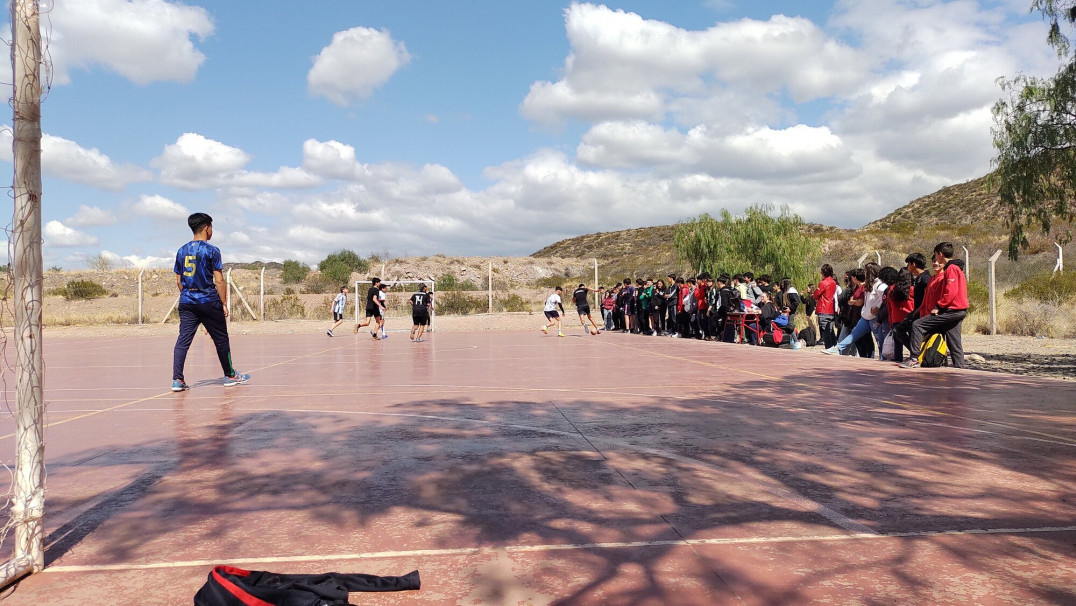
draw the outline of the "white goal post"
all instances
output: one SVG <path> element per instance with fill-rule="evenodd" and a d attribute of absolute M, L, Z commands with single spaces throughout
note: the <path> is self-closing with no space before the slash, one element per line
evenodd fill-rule
<path fill-rule="evenodd" d="M 431 280 L 383 280 L 382 282 L 390 287 L 406 285 L 414 285 L 410 292 L 416 292 L 418 285 L 424 284 L 428 286 L 428 291 L 431 296 L 432 303 L 430 311 L 430 323 L 425 332 L 433 332 L 435 327 L 436 311 L 435 282 Z M 365 291 L 369 286 L 363 287 L 363 285 L 372 285 L 372 281 L 366 280 L 355 281 L 355 323 L 359 323 L 365 310 Z M 388 329 L 388 332 L 399 332 L 410 331 L 412 325 L 409 323 L 404 327 Z M 410 313 L 407 317 L 410 323 Z"/>

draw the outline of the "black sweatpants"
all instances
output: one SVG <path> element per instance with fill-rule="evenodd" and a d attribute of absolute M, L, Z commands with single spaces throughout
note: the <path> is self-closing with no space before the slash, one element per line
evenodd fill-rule
<path fill-rule="evenodd" d="M 935 315 L 929 314 L 913 321 L 909 347 L 912 357 L 918 357 L 926 335 L 944 333 L 951 360 L 952 365 L 957 368 L 965 368 L 961 331 L 962 331 L 962 323 L 967 314 L 967 310 L 945 310 Z"/>
<path fill-rule="evenodd" d="M 179 334 L 174 351 L 173 380 L 183 380 L 185 360 L 190 346 L 197 332 L 199 324 L 204 325 L 215 345 L 218 357 L 225 376 L 231 376 L 235 374 L 231 361 L 229 336 L 222 302 L 218 301 L 200 304 L 180 303 L 178 307 L 180 322 Z"/>

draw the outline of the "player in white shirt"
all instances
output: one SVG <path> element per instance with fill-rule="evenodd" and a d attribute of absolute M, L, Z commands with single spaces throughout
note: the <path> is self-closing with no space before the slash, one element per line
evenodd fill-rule
<path fill-rule="evenodd" d="M 327 335 L 333 337 L 333 330 L 339 326 L 344 320 L 344 311 L 346 307 L 348 288 L 345 286 L 340 289 L 339 294 L 335 297 L 331 305 L 331 310 L 333 314 L 334 323 L 331 328 L 327 330 Z"/>
<path fill-rule="evenodd" d="M 540 327 L 543 333 L 548 334 L 548 329 L 555 325 L 558 327 L 558 336 L 563 337 L 565 336 L 562 329 L 561 317 L 564 312 L 564 308 L 562 303 L 561 294 L 563 291 L 562 287 L 557 286 L 553 294 L 550 295 L 545 302 L 544 311 L 546 317 L 549 321 L 546 326 Z"/>

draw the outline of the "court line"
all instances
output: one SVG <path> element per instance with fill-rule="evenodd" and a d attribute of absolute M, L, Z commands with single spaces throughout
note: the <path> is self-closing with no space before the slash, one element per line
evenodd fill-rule
<path fill-rule="evenodd" d="M 271 564 L 289 562 L 315 562 L 436 557 L 506 553 L 545 553 L 559 551 L 599 550 L 612 549 L 632 549 L 675 546 L 706 546 L 799 543 L 818 543 L 844 541 L 873 541 L 893 539 L 1003 535 L 1017 535 L 1076 532 L 1076 526 L 1028 528 L 998 528 L 887 533 L 861 533 L 834 535 L 723 538 L 565 544 L 517 545 L 445 549 L 429 549 L 314 555 L 304 555 L 181 561 L 133 564 L 77 565 L 63 565 L 48 567 L 41 574 L 125 571 L 137 571 L 230 565 Z"/>

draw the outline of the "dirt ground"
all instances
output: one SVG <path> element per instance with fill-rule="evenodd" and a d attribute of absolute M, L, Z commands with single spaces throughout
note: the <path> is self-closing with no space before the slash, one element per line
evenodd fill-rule
<path fill-rule="evenodd" d="M 969 368 L 988 371 L 1076 380 L 1076 340 L 1007 336 L 989 336 L 974 334 L 964 334 L 964 344 Z M 544 323 L 543 314 L 534 312 L 519 312 L 456 316 L 436 316 L 434 332 L 528 331 L 538 335 L 538 327 Z M 46 348 L 50 339 L 93 336 L 107 337 L 126 336 L 175 335 L 178 328 L 175 323 L 161 324 L 156 321 L 152 323 L 73 326 L 50 326 L 45 328 Z M 231 334 L 257 334 L 322 333 L 332 324 L 327 319 L 323 321 L 315 320 L 292 320 L 257 322 L 251 321 L 238 321 L 231 324 Z M 388 316 L 387 325 L 389 331 L 410 329 L 410 318 L 402 316 Z M 337 338 L 353 338 L 352 321 L 348 320 L 336 332 Z M 574 317 L 564 323 L 568 334 L 583 331 Z M 821 346 L 803 351 L 804 355 L 812 355 L 821 351 Z M 639 336 L 634 338 L 641 339 L 664 338 Z"/>

